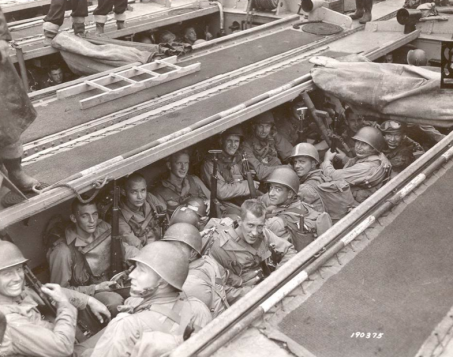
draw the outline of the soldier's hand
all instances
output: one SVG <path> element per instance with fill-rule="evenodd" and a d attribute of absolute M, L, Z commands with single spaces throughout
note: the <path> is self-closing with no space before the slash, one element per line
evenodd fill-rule
<path fill-rule="evenodd" d="M 109 321 L 111 317 L 111 315 L 109 311 L 105 305 L 93 297 L 89 297 L 87 304 L 88 305 L 90 309 L 100 322 L 103 323 L 104 321 L 103 315 L 105 317 L 107 321 Z"/>
<path fill-rule="evenodd" d="M 41 289 L 45 294 L 58 304 L 64 302 L 69 302 L 68 299 L 61 289 L 60 285 L 48 283 L 48 284 L 43 285 Z"/>
<path fill-rule="evenodd" d="M 9 56 L 9 46 L 7 42 L 3 40 L 0 40 L 0 63 L 2 63 L 2 64 L 6 63 L 7 59 Z"/>
<path fill-rule="evenodd" d="M 332 152 L 329 150 L 327 150 L 324 156 L 324 161 L 332 161 L 333 159 L 337 154 L 336 152 Z"/>
<path fill-rule="evenodd" d="M 114 281 L 105 281 L 101 283 L 95 285 L 95 292 L 99 292 L 112 291 L 112 289 L 116 284 L 116 282 Z"/>
<path fill-rule="evenodd" d="M 255 188 L 256 189 L 258 189 L 260 185 L 260 182 L 258 181 L 253 181 Z"/>
<path fill-rule="evenodd" d="M 347 156 L 346 153 L 341 150 L 337 148 L 338 154 L 336 156 L 339 160 L 343 161 L 345 160 Z"/>

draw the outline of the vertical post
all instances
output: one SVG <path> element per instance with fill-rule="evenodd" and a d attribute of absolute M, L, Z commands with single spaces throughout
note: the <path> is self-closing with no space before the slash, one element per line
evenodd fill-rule
<path fill-rule="evenodd" d="M 15 49 L 18 62 L 20 70 L 20 74 L 24 88 L 27 93 L 29 92 L 28 78 L 27 71 L 23 54 L 22 48 L 14 44 L 12 45 Z"/>
<path fill-rule="evenodd" d="M 114 181 L 113 196 L 112 223 L 111 240 L 111 263 L 110 261 L 111 275 L 113 276 L 119 273 L 123 270 L 123 259 L 121 238 L 119 235 L 119 209 L 120 187 L 116 185 L 116 180 Z"/>

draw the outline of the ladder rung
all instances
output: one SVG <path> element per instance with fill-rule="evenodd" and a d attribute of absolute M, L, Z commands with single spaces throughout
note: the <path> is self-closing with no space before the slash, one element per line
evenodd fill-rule
<path fill-rule="evenodd" d="M 149 74 L 153 76 L 159 76 L 159 74 L 150 70 L 139 67 L 133 67 L 134 70 L 141 71 L 141 72 Z"/>
<path fill-rule="evenodd" d="M 95 82 L 91 81 L 84 81 L 85 84 L 93 87 L 107 92 L 111 92 L 112 90 Z"/>
<path fill-rule="evenodd" d="M 115 73 L 111 73 L 110 75 L 111 77 L 115 77 L 120 78 L 120 79 L 133 84 L 138 82 L 136 81 L 131 79 Z"/>
<path fill-rule="evenodd" d="M 181 67 L 174 64 L 159 60 L 154 61 L 162 65 L 175 68 L 178 69 L 182 68 Z"/>

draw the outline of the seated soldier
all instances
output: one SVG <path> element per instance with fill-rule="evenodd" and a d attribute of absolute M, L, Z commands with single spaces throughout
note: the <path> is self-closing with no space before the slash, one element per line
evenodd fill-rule
<path fill-rule="evenodd" d="M 241 215 L 239 219 L 237 228 L 221 226 L 213 232 L 212 242 L 209 253 L 216 261 L 229 271 L 228 285 L 236 287 L 252 286 L 258 283 L 274 269 L 282 265 L 295 255 L 296 251 L 291 243 L 277 236 L 265 227 L 265 215 L 266 211 L 264 205 L 256 199 L 245 200 L 241 207 Z"/>
<path fill-rule="evenodd" d="M 240 126 L 236 126 L 224 131 L 221 135 L 222 153 L 218 155 L 217 192 L 217 198 L 225 204 L 227 201 L 240 206 L 245 199 L 250 197 L 250 190 L 242 162 L 242 156 L 238 150 L 241 142 L 244 136 L 243 130 Z M 214 163 L 212 159 L 208 159 L 203 163 L 201 171 L 201 177 L 205 184 L 210 186 Z M 254 186 L 257 190 L 260 183 L 254 180 Z"/>
<path fill-rule="evenodd" d="M 162 180 L 160 184 L 152 190 L 153 194 L 166 204 L 168 214 L 171 215 L 177 207 L 181 205 L 184 201 L 190 197 L 197 197 L 207 201 L 210 196 L 210 192 L 201 180 L 197 176 L 188 174 L 190 161 L 190 157 L 187 150 L 183 150 L 170 156 L 167 161 L 167 166 L 170 172 L 168 178 Z"/>
<path fill-rule="evenodd" d="M 354 148 L 355 146 L 355 142 L 353 138 L 361 128 L 368 124 L 364 122 L 364 117 L 360 115 L 353 111 L 351 107 L 347 105 L 344 114 L 344 122 L 345 126 L 339 131 L 341 131 L 340 135 L 342 139 L 351 151 L 355 154 Z M 341 159 L 344 160 L 343 164 L 345 164 L 347 160 L 347 157 Z"/>
<path fill-rule="evenodd" d="M 145 245 L 153 241 L 161 239 L 162 235 L 161 221 L 158 217 L 161 212 L 165 212 L 166 206 L 156 197 L 147 191 L 147 184 L 145 179 L 140 173 L 134 173 L 127 177 L 126 181 L 122 190 L 122 195 L 125 199 L 120 202 L 119 229 L 119 233 L 125 243 L 134 247 L 140 249 Z"/>
<path fill-rule="evenodd" d="M 65 236 L 58 239 L 49 250 L 47 255 L 50 268 L 50 282 L 93 296 L 106 305 L 113 316 L 117 314 L 117 306 L 123 303 L 123 297 L 110 289 L 116 282 L 109 281 L 111 246 L 111 228 L 109 224 L 99 219 L 97 206 L 94 202 L 82 203 L 77 199 L 72 202 L 70 219 L 73 223 L 65 228 Z M 126 257 L 136 254 L 137 250 L 132 247 L 128 246 L 125 253 Z"/>
<path fill-rule="evenodd" d="M 266 227 L 279 237 L 292 242 L 294 246 L 299 246 L 298 237 L 298 232 L 305 233 L 314 233 L 319 235 L 325 232 L 331 227 L 332 223 L 328 214 L 315 211 L 311 206 L 302 202 L 298 196 L 299 182 L 299 178 L 292 168 L 288 167 L 280 167 L 275 169 L 267 179 L 269 186 L 269 192 L 259 198 L 266 207 Z M 303 217 L 303 228 L 301 226 L 301 217 Z"/>
<path fill-rule="evenodd" d="M 6 316 L 8 323 L 3 339 L 0 343 L 0 356 L 28 356 L 51 357 L 69 356 L 73 353 L 75 338 L 75 331 L 77 320 L 77 309 L 81 310 L 89 306 L 91 310 L 102 323 L 104 318 L 109 319 L 110 315 L 106 307 L 94 298 L 73 290 L 65 289 L 56 284 L 46 284 L 42 286 L 41 290 L 44 295 L 55 303 L 56 315 L 54 322 L 45 321 L 37 307 L 45 304 L 39 295 L 29 287 L 25 286 L 25 265 L 27 260 L 13 243 L 0 240 L 0 312 Z"/>
<path fill-rule="evenodd" d="M 135 269 L 130 273 L 131 285 L 131 296 L 121 308 L 121 312 L 103 331 L 76 347 L 79 354 L 84 350 L 83 357 L 107 357 L 140 356 L 154 356 L 153 351 L 169 352 L 183 342 L 183 335 L 190 322 L 202 328 L 211 321 L 211 314 L 205 305 L 196 298 L 181 298 L 180 293 L 189 272 L 189 263 L 185 255 L 180 248 L 169 242 L 158 241 L 145 246 L 136 257 L 131 259 L 136 263 Z M 161 338 L 163 333 L 166 338 L 159 339 L 155 338 L 156 333 Z"/>
<path fill-rule="evenodd" d="M 194 45 L 197 40 L 197 35 L 195 30 L 193 27 L 189 27 L 185 29 L 184 34 L 184 42 L 190 44 L 190 45 Z"/>
<path fill-rule="evenodd" d="M 379 189 L 384 182 L 390 175 L 391 167 L 390 163 L 383 153 L 386 147 L 385 141 L 379 129 L 367 126 L 360 129 L 354 137 L 356 157 L 348 160 L 343 169 L 336 170 L 333 166 L 331 161 L 338 153 L 332 153 L 330 150 L 326 152 L 323 163 L 320 164 L 324 174 L 334 180 L 344 180 L 350 184 L 353 195 L 357 202 L 361 203 L 372 194 Z"/>
<path fill-rule="evenodd" d="M 413 153 L 416 153 L 417 157 L 421 156 L 424 152 L 422 146 L 405 135 L 405 125 L 399 122 L 391 120 L 387 120 L 381 124 L 380 128 L 388 147 L 384 152 L 385 156 L 389 159 L 392 166 L 392 176 L 395 176 L 411 164 L 416 158 Z"/>
<path fill-rule="evenodd" d="M 325 211 L 322 200 L 317 190 L 314 186 L 327 181 L 326 178 L 323 174 L 321 169 L 318 169 L 319 159 L 319 155 L 317 150 L 312 144 L 306 143 L 300 143 L 294 147 L 291 156 L 291 164 L 299 179 L 299 186 L 298 195 L 302 201 L 311 205 L 316 211 L 321 212 Z"/>
<path fill-rule="evenodd" d="M 167 30 L 164 30 L 160 33 L 159 38 L 159 43 L 164 44 L 170 44 L 176 41 L 176 35 L 175 35 L 171 32 Z"/>
<path fill-rule="evenodd" d="M 48 75 L 48 76 L 45 80 L 43 84 L 42 82 L 41 88 L 46 88 L 57 85 L 63 83 L 64 79 L 64 75 L 61 67 L 57 65 L 52 65 L 49 70 Z"/>
<path fill-rule="evenodd" d="M 166 232 L 163 241 L 176 242 L 184 252 L 189 260 L 189 274 L 183 286 L 183 292 L 189 296 L 196 297 L 208 306 L 214 318 L 221 314 L 233 303 L 250 290 L 243 288 L 239 289 L 227 285 L 226 282 L 228 275 L 226 270 L 210 256 L 202 256 L 202 238 L 200 233 L 193 223 L 196 222 L 196 213 L 190 210 L 185 213 L 181 212 L 177 216 L 185 215 L 182 217 L 174 217 L 181 223 L 176 223 L 170 226 Z M 181 221 L 186 219 L 187 223 Z M 194 215 L 191 220 L 190 215 Z"/>
<path fill-rule="evenodd" d="M 252 119 L 251 134 L 244 140 L 242 148 L 248 160 L 256 172 L 257 177 L 259 181 L 264 181 L 274 169 L 277 166 L 282 165 L 282 161 L 287 160 L 291 154 L 292 146 L 283 136 L 276 131 L 274 118 L 271 112 L 265 112 Z"/>

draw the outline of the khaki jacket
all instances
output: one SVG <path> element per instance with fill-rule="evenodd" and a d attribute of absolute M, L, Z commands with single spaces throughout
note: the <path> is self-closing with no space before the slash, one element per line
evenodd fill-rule
<path fill-rule="evenodd" d="M 17 298 L 13 299 L 0 295 L 0 310 L 6 317 L 8 323 L 3 343 L 0 346 L 0 356 L 7 356 L 17 355 L 26 356 L 51 357 L 60 357 L 72 355 L 75 341 L 75 327 L 77 319 L 77 312 L 76 308 L 85 309 L 89 296 L 67 289 L 62 290 L 68 298 L 69 303 L 59 303 L 57 311 L 57 317 L 53 323 L 43 320 L 40 312 L 37 307 L 44 304 L 38 295 L 31 289 L 25 288 L 24 292 Z"/>
<path fill-rule="evenodd" d="M 122 238 L 123 242 L 140 250 L 145 245 L 150 242 L 162 239 L 159 225 L 155 218 L 155 211 L 157 206 L 161 206 L 164 211 L 166 206 L 160 199 L 148 192 L 145 203 L 139 212 L 132 212 L 127 205 L 123 202 L 120 203 L 121 214 L 119 216 L 119 234 Z M 146 226 L 142 226 L 147 222 Z"/>
<path fill-rule="evenodd" d="M 212 320 L 210 312 L 202 302 L 195 298 L 181 299 L 178 292 L 171 292 L 173 293 L 157 294 L 149 299 L 143 308 L 136 308 L 136 299 L 131 298 L 127 300 L 123 310 L 129 310 L 129 312 L 122 312 L 108 324 L 101 338 L 100 338 L 91 354 L 92 357 L 121 357 L 130 356 L 134 349 L 143 351 L 147 349 L 147 340 L 143 338 L 144 334 L 157 331 L 172 335 L 178 338 L 179 343 L 182 343 L 182 336 L 184 329 L 191 320 L 198 326 L 203 327 Z M 161 310 L 174 311 L 179 319 L 179 324 L 163 314 L 157 311 Z M 83 353 L 84 357 L 90 355 L 89 350 Z M 178 302 L 178 312 L 175 310 Z"/>
<path fill-rule="evenodd" d="M 319 170 L 314 170 L 310 172 L 306 178 L 300 182 L 299 190 L 298 195 L 302 201 L 311 205 L 316 211 L 321 212 L 325 212 L 324 207 L 320 196 L 316 188 L 311 185 L 317 185 L 326 181 L 321 169 L 317 169 Z"/>
<path fill-rule="evenodd" d="M 280 266 L 297 254 L 292 244 L 276 235 L 268 229 L 264 227 L 263 236 L 260 244 L 257 249 L 248 244 L 239 237 L 234 228 L 219 226 L 214 235 L 214 240 L 209 253 L 216 261 L 229 271 L 229 276 L 227 281 L 228 285 L 236 287 L 241 287 L 243 283 L 241 276 L 251 270 L 255 270 L 260 268 L 260 264 L 271 257 L 270 245 L 274 243 L 276 252 L 283 253 L 283 258 L 278 266 Z"/>

